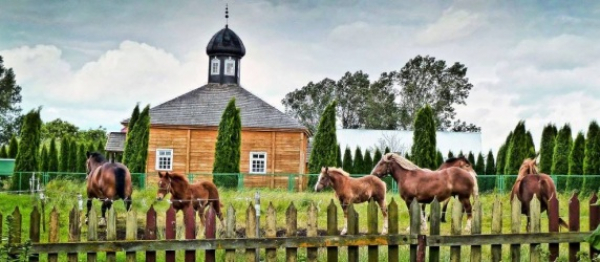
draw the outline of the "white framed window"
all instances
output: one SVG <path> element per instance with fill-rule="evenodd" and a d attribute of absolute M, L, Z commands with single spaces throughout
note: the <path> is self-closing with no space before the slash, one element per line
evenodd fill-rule
<path fill-rule="evenodd" d="M 156 152 L 156 170 L 165 171 L 172 171 L 173 161 L 173 149 L 157 149 Z"/>
<path fill-rule="evenodd" d="M 211 61 L 211 75 L 219 75 L 220 71 L 220 60 L 215 57 Z"/>
<path fill-rule="evenodd" d="M 250 152 L 249 170 L 251 174 L 266 174 L 267 160 L 267 153 L 265 152 Z"/>
<path fill-rule="evenodd" d="M 230 57 L 229 58 L 225 60 L 225 75 L 232 76 L 236 75 L 235 74 L 235 60 Z"/>

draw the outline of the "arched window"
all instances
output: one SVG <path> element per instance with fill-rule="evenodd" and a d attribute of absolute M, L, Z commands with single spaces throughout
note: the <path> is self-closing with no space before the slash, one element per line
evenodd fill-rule
<path fill-rule="evenodd" d="M 211 71 L 210 69 L 211 75 L 219 75 L 220 67 L 220 60 L 215 57 L 211 61 Z"/>
<path fill-rule="evenodd" d="M 231 76 L 235 76 L 235 60 L 230 57 L 229 58 L 225 60 L 225 75 Z"/>

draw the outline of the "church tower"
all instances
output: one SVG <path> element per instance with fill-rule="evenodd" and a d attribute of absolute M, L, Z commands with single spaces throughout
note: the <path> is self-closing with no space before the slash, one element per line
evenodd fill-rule
<path fill-rule="evenodd" d="M 207 45 L 206 52 L 209 57 L 208 78 L 208 83 L 225 84 L 240 84 L 240 62 L 245 53 L 245 48 L 242 41 L 228 26 L 228 22 L 226 22 L 225 28 L 216 33 L 211 39 Z M 225 17 L 228 19 L 228 7 L 226 7 Z"/>

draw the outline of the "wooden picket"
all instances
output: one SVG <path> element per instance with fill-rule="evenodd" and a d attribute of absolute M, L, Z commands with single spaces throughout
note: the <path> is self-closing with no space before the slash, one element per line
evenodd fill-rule
<path fill-rule="evenodd" d="M 502 228 L 502 203 L 497 195 L 493 203 L 492 215 L 492 229 L 491 227 L 492 234 L 501 234 Z M 492 261 L 497 262 L 502 260 L 502 245 L 495 244 L 491 246 L 492 257 Z"/>
<path fill-rule="evenodd" d="M 398 220 L 399 222 L 398 210 L 398 206 L 393 197 L 388 207 L 388 233 L 391 235 L 396 235 L 399 233 Z M 388 247 L 388 262 L 399 262 L 399 249 L 398 245 L 390 244 Z"/>
<path fill-rule="evenodd" d="M 293 202 L 292 202 L 286 211 L 286 236 L 292 238 L 290 237 L 295 237 L 297 234 L 297 211 Z M 297 260 L 297 248 L 293 247 L 290 247 L 286 248 L 286 261 L 289 262 L 296 262 Z"/>
<path fill-rule="evenodd" d="M 212 206 L 209 205 L 208 210 L 205 221 L 206 221 L 205 230 L 205 239 L 215 239 L 216 237 L 216 216 L 215 211 Z M 208 262 L 215 262 L 216 260 L 216 251 L 214 250 L 206 250 L 205 255 L 205 261 Z"/>
<path fill-rule="evenodd" d="M 270 238 L 275 238 L 276 236 L 276 211 L 271 201 L 267 209 L 266 226 L 265 237 Z M 266 260 L 269 261 L 273 262 L 277 261 L 277 249 L 275 248 L 268 248 L 270 249 L 266 249 Z"/>
<path fill-rule="evenodd" d="M 348 226 L 347 235 L 352 236 L 354 236 L 358 234 L 358 228 L 359 214 L 355 211 L 354 206 L 354 204 L 349 204 L 347 210 L 347 217 L 348 221 L 347 228 Z M 348 258 L 348 262 L 358 262 L 359 260 L 359 247 L 355 245 L 348 246 L 348 252 L 347 250 Z"/>
<path fill-rule="evenodd" d="M 146 219 L 145 240 L 156 240 L 157 238 L 156 233 L 157 227 L 157 223 L 156 212 L 152 204 L 146 215 Z M 147 250 L 146 253 L 146 262 L 155 262 L 156 260 L 156 251 L 152 250 Z"/>
<path fill-rule="evenodd" d="M 440 236 L 441 211 L 441 207 L 440 203 L 436 197 L 430 205 L 430 236 Z M 440 247 L 429 247 L 429 262 L 436 262 L 440 261 Z"/>
<path fill-rule="evenodd" d="M 197 238 L 196 237 L 196 219 L 195 221 L 196 213 L 194 209 L 193 210 L 193 205 L 189 205 L 187 209 L 184 210 L 184 215 L 185 235 L 185 239 L 189 240 Z M 195 262 L 196 252 L 195 250 L 186 250 L 185 253 L 185 262 Z"/>
<path fill-rule="evenodd" d="M 327 208 L 327 234 L 330 236 L 335 236 L 339 235 L 338 229 L 337 226 L 337 205 L 335 205 L 333 198 Z M 337 262 L 338 260 L 338 248 L 336 247 L 327 247 L 327 261 L 330 262 Z"/>
<path fill-rule="evenodd" d="M 516 196 L 512 199 L 511 208 L 511 233 L 516 234 L 520 233 L 521 229 L 521 202 Z M 514 244 L 510 246 L 511 254 L 511 261 L 516 262 L 521 261 L 521 244 Z"/>
<path fill-rule="evenodd" d="M 549 225 L 549 232 L 553 232 L 558 233 L 560 225 L 559 224 L 559 203 L 556 195 L 552 195 L 549 201 L 548 213 Z M 559 243 L 549 243 L 549 261 L 557 261 L 559 254 Z"/>
<path fill-rule="evenodd" d="M 39 243 L 40 241 L 40 227 L 41 217 L 39 212 L 37 206 L 34 206 L 34 208 L 31 213 L 30 215 L 30 219 L 29 236 L 32 243 Z M 39 254 L 34 254 L 30 257 L 29 261 L 31 262 L 35 262 L 39 261 Z"/>
<path fill-rule="evenodd" d="M 232 239 L 236 237 L 236 232 L 235 234 L 236 226 L 236 219 L 235 214 L 236 212 L 232 205 L 230 204 L 227 210 L 226 218 L 226 222 L 225 237 L 228 238 Z M 235 262 L 235 249 L 226 249 L 225 252 L 225 261 L 228 262 Z"/>
<path fill-rule="evenodd" d="M 580 229 L 580 203 L 578 198 L 578 194 L 577 192 L 572 195 L 569 201 L 569 231 L 574 232 L 578 232 Z M 569 261 L 573 262 L 577 261 L 577 254 L 580 250 L 580 243 L 569 243 Z"/>
<path fill-rule="evenodd" d="M 8 235 L 8 244 L 12 247 L 8 251 L 9 253 L 9 257 L 13 259 L 17 259 L 17 252 L 15 248 L 16 245 L 21 243 L 22 231 L 22 217 L 18 207 L 16 207 L 11 215 L 9 216 L 8 221 L 9 230 Z"/>
<path fill-rule="evenodd" d="M 474 200 L 472 212 L 473 217 L 471 235 L 480 235 L 482 231 L 482 206 L 479 197 L 475 197 Z M 471 248 L 471 261 L 476 262 L 481 261 L 482 257 L 481 250 L 481 245 L 472 245 Z"/>
<path fill-rule="evenodd" d="M 106 237 L 107 241 L 115 241 L 116 239 L 116 221 L 115 212 L 113 207 L 111 207 L 108 211 L 108 215 L 106 229 Z M 111 262 L 115 262 L 116 260 L 116 253 L 114 252 L 107 252 L 106 255 L 106 261 Z M 77 260 L 73 261 L 74 262 Z"/>
<path fill-rule="evenodd" d="M 128 241 L 132 241 L 137 240 L 137 214 L 135 210 L 131 210 L 127 212 L 126 221 L 126 240 Z M 136 252 L 126 252 L 126 261 L 129 262 L 135 262 L 136 260 Z"/>
<path fill-rule="evenodd" d="M 540 203 L 535 193 L 532 200 L 530 203 L 530 226 L 529 233 L 541 233 L 540 216 Z M 539 243 L 531 243 L 530 246 L 530 262 L 537 262 L 541 261 L 541 257 L 540 250 L 537 248 L 541 246 Z"/>
<path fill-rule="evenodd" d="M 464 207 L 457 197 L 452 199 L 453 203 L 452 213 L 451 234 L 455 236 L 461 235 L 461 229 L 462 229 L 461 225 Z M 461 261 L 461 245 L 450 246 L 450 261 L 457 262 Z"/>
<path fill-rule="evenodd" d="M 246 212 L 246 238 L 252 239 L 252 238 L 257 238 L 255 229 L 256 227 L 256 212 L 257 212 L 252 202 L 250 202 Z M 246 250 L 246 261 L 252 261 L 259 262 L 257 261 L 256 260 L 256 250 L 251 248 L 247 249 Z"/>
<path fill-rule="evenodd" d="M 598 197 L 595 191 L 589 201 L 589 231 L 592 231 L 596 229 L 600 221 L 600 210 L 599 205 L 595 203 L 598 201 Z M 600 254 L 599 250 L 596 250 L 591 244 L 590 247 L 590 257 L 595 257 L 599 255 L 597 254 Z"/>
<path fill-rule="evenodd" d="M 50 217 L 49 236 L 48 242 L 51 243 L 58 243 L 59 239 L 59 215 L 56 209 L 56 207 L 54 207 L 50 213 Z M 56 253 L 49 253 L 48 256 L 48 261 L 51 262 L 57 262 L 58 260 L 58 254 Z"/>
<path fill-rule="evenodd" d="M 368 204 L 367 220 L 368 222 L 368 234 L 373 235 L 378 235 L 378 212 L 377 205 L 372 199 Z M 379 254 L 378 245 L 368 245 L 368 262 L 375 262 L 379 261 Z"/>
<path fill-rule="evenodd" d="M 90 242 L 97 241 L 98 237 L 97 231 L 98 225 L 96 213 L 94 209 L 93 208 L 89 211 L 88 220 L 88 230 L 87 234 L 88 238 L 88 242 Z M 97 260 L 97 256 L 96 252 L 88 252 L 87 255 L 87 261 L 90 262 L 96 262 Z"/>
<path fill-rule="evenodd" d="M 308 214 L 307 227 L 306 225 L 307 231 L 307 237 L 316 237 L 318 231 L 317 208 L 314 202 L 311 202 L 308 209 Z M 316 262 L 318 258 L 318 248 L 307 248 L 307 261 L 312 262 Z"/>

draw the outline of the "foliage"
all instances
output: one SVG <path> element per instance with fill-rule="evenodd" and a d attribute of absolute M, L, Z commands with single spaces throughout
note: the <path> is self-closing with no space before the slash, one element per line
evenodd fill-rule
<path fill-rule="evenodd" d="M 18 153 L 15 160 L 15 172 L 30 172 L 35 171 L 39 168 L 38 161 L 39 146 L 41 140 L 41 136 L 40 132 L 42 123 L 40 116 L 40 112 L 41 108 L 37 109 L 34 109 L 25 115 L 23 125 L 21 129 L 21 142 L 19 145 Z M 29 189 L 29 178 L 31 177 L 31 173 L 24 173 L 20 176 L 13 176 L 13 180 L 11 184 L 11 190 L 25 190 Z"/>
<path fill-rule="evenodd" d="M 336 167 L 340 167 L 340 169 L 343 165 L 341 149 L 341 147 L 338 143 L 337 151 L 336 160 Z"/>
<path fill-rule="evenodd" d="M 80 173 L 87 173 L 86 166 L 87 155 L 86 154 L 86 146 L 83 142 L 79 144 L 79 146 L 77 150 L 77 164 L 75 172 Z"/>
<path fill-rule="evenodd" d="M 353 170 L 353 174 L 364 174 L 362 173 L 364 170 L 364 159 L 361 148 L 358 145 L 355 150 L 353 165 L 352 170 Z"/>
<path fill-rule="evenodd" d="M 506 158 L 508 149 L 508 147 L 512 138 L 513 132 L 512 134 L 512 130 L 507 137 L 504 144 L 500 147 L 497 156 L 496 160 L 497 160 L 496 164 L 496 168 L 497 174 L 506 174 L 505 171 Z"/>
<path fill-rule="evenodd" d="M 139 118 L 139 104 L 136 104 L 128 123 L 126 139 L 124 147 L 123 156 L 122 160 L 125 165 L 129 165 L 129 161 L 133 162 L 135 158 L 137 151 L 137 145 L 135 142 L 135 137 L 133 136 L 133 132 L 135 125 Z"/>
<path fill-rule="evenodd" d="M 0 148 L 0 158 L 8 158 L 7 146 L 5 145 L 1 145 Z"/>
<path fill-rule="evenodd" d="M 282 101 L 285 108 L 285 112 L 297 119 L 300 123 L 308 128 L 313 134 L 315 133 L 322 114 L 327 106 L 335 97 L 334 93 L 336 82 L 328 78 L 326 78 L 321 81 L 316 83 L 310 82 L 305 86 L 292 92 L 288 93 Z"/>
<path fill-rule="evenodd" d="M 436 167 L 438 167 L 442 165 L 444 161 L 442 153 L 439 151 L 437 151 L 436 156 Z"/>
<path fill-rule="evenodd" d="M 565 124 L 558 133 L 554 150 L 553 159 L 553 164 L 551 172 L 554 175 L 566 175 L 568 172 L 568 157 L 570 153 L 573 144 L 570 125 L 569 124 Z M 564 190 L 566 186 L 566 177 L 559 177 L 557 183 L 557 190 Z"/>
<path fill-rule="evenodd" d="M 373 159 L 372 159 L 370 150 L 366 149 L 365 152 L 364 157 L 362 174 L 370 174 L 374 166 Z"/>
<path fill-rule="evenodd" d="M 385 73 L 380 74 L 380 78 L 372 83 L 367 91 L 365 107 L 359 111 L 360 115 L 361 125 L 368 129 L 375 129 L 392 130 L 397 128 L 399 121 L 400 114 L 398 106 L 395 101 L 396 99 L 396 92 L 394 89 L 394 78 L 396 74 L 395 72 Z"/>
<path fill-rule="evenodd" d="M 468 159 L 469 161 L 471 164 L 471 165 L 475 166 L 476 162 L 476 160 L 474 155 L 471 150 L 470 152 L 469 150 L 469 153 L 467 157 L 467 161 Z"/>
<path fill-rule="evenodd" d="M 384 151 L 384 155 L 391 152 L 389 147 L 385 147 Z"/>
<path fill-rule="evenodd" d="M 314 140 L 313 147 L 310 157 L 309 164 L 309 173 L 314 174 L 320 173 L 321 167 L 326 166 L 334 166 L 336 163 L 337 148 L 336 125 L 336 116 L 335 111 L 337 103 L 333 100 L 324 110 L 320 120 Z M 316 182 L 317 177 L 310 176 L 308 183 L 311 188 Z"/>
<path fill-rule="evenodd" d="M 70 142 L 69 146 L 68 159 L 68 172 L 77 172 L 78 166 L 80 163 L 78 163 L 77 153 L 78 147 L 77 141 L 74 139 L 72 139 L 68 142 Z M 81 163 L 82 166 L 84 164 L 82 163 Z"/>
<path fill-rule="evenodd" d="M 105 149 L 104 146 L 106 142 L 104 141 L 99 141 L 96 143 L 95 150 L 95 151 L 101 153 L 101 154 L 105 154 L 106 153 L 104 149 Z M 143 144 L 142 145 L 143 147 Z M 146 151 L 147 153 L 147 150 Z"/>
<path fill-rule="evenodd" d="M 427 56 L 423 57 L 419 55 L 414 58 L 409 60 L 397 75 L 396 79 L 400 88 L 400 126 L 405 129 L 412 129 L 413 122 L 420 109 L 427 105 L 431 107 L 432 112 L 435 119 L 435 129 L 447 129 L 452 127 L 451 122 L 455 118 L 454 104 L 464 105 L 470 91 L 473 86 L 466 77 L 467 69 L 464 65 L 457 62 L 449 67 L 444 60 L 436 60 L 435 57 Z"/>
<path fill-rule="evenodd" d="M 128 130 L 128 138 L 131 137 L 130 142 L 135 144 L 134 148 L 136 152 L 131 156 L 126 164 L 129 169 L 131 173 L 144 173 L 146 170 L 146 164 L 148 152 L 149 137 L 150 125 L 150 114 L 149 112 L 150 108 L 148 104 L 142 111 L 132 130 Z M 97 146 L 101 147 L 101 143 Z"/>
<path fill-rule="evenodd" d="M 347 172 L 349 173 L 353 173 L 353 164 L 354 162 L 351 153 L 351 149 L 348 147 L 346 147 L 344 154 L 342 165 L 342 169 Z"/>
<path fill-rule="evenodd" d="M 12 136 L 9 143 L 9 147 L 8 154 L 9 158 L 15 159 L 18 154 L 19 148 L 19 143 L 16 137 L 17 136 Z"/>
<path fill-rule="evenodd" d="M 485 167 L 484 158 L 482 154 L 483 153 L 479 153 L 477 158 L 475 162 L 474 163 L 474 168 L 475 172 L 479 175 L 484 175 L 485 173 Z"/>
<path fill-rule="evenodd" d="M 374 166 L 374 165 L 378 163 L 382 158 L 382 154 L 380 150 L 377 148 L 375 151 L 373 158 L 373 168 Z"/>
<path fill-rule="evenodd" d="M 47 170 L 45 171 L 51 172 L 55 172 L 59 171 L 59 155 L 56 146 L 56 139 L 51 139 L 50 142 L 48 152 L 48 161 Z"/>
<path fill-rule="evenodd" d="M 11 137 L 19 134 L 23 119 L 20 114 L 21 112 L 20 104 L 22 100 L 21 93 L 21 87 L 16 82 L 16 76 L 12 68 L 5 68 L 3 62 L 4 62 L 2 56 L 0 56 L 0 144 L 7 143 Z"/>
<path fill-rule="evenodd" d="M 416 115 L 414 126 L 415 128 L 415 132 L 413 132 L 413 144 L 411 149 L 412 161 L 414 163 L 419 167 L 433 169 L 437 168 L 436 163 L 436 130 L 435 121 L 432 109 L 429 105 L 425 105 Z"/>
<path fill-rule="evenodd" d="M 545 173 L 550 173 L 552 166 L 552 161 L 554 150 L 556 136 L 557 132 L 556 133 L 556 128 L 553 124 L 549 124 L 544 127 L 542 132 L 542 136 L 540 146 L 539 164 L 540 172 Z"/>
<path fill-rule="evenodd" d="M 458 156 L 459 157 L 463 157 L 464 155 L 463 151 L 461 150 L 460 149 Z"/>
<path fill-rule="evenodd" d="M 533 141 L 532 135 L 531 135 L 530 131 L 527 131 L 526 133 L 526 137 L 527 141 L 526 146 L 524 150 L 526 151 L 526 157 L 529 158 L 534 158 L 536 155 L 535 145 Z"/>
<path fill-rule="evenodd" d="M 60 138 L 65 136 L 74 137 L 78 134 L 79 128 L 73 124 L 69 122 L 63 120 L 59 118 L 45 123 L 44 123 L 41 130 L 42 134 L 42 139 Z"/>
<path fill-rule="evenodd" d="M 37 170 L 40 171 L 44 172 L 48 170 L 49 159 L 47 150 L 45 145 L 42 145 L 42 147 L 41 151 L 39 155 L 39 166 Z"/>
<path fill-rule="evenodd" d="M 213 173 L 240 173 L 241 137 L 241 126 L 240 109 L 236 107 L 235 98 L 232 98 L 229 102 L 222 115 L 218 131 L 215 154 L 215 158 L 213 166 Z M 235 188 L 237 185 L 237 175 L 220 175 L 212 177 L 214 182 L 218 187 Z"/>
<path fill-rule="evenodd" d="M 64 172 L 69 172 L 70 165 L 69 164 L 69 159 L 70 147 L 71 143 L 69 138 L 67 137 L 63 137 L 60 142 L 60 154 L 59 171 Z"/>
<path fill-rule="evenodd" d="M 572 150 L 569 155 L 568 168 L 567 190 L 570 191 L 574 190 L 581 191 L 581 187 L 583 183 L 583 179 L 580 177 L 575 177 L 570 175 L 583 175 L 583 165 L 585 145 L 585 139 L 583 133 L 579 132 L 573 144 Z"/>
<path fill-rule="evenodd" d="M 483 178 L 485 179 L 479 186 L 481 192 L 492 191 L 494 190 L 496 183 L 496 168 L 494 160 L 494 156 L 492 150 L 490 150 L 486 158 L 486 165 L 484 174 L 487 176 Z"/>
<path fill-rule="evenodd" d="M 513 175 L 517 175 L 523 160 L 529 157 L 529 153 L 530 147 L 528 143 L 528 139 L 524 121 L 519 121 L 517 125 L 513 131 L 510 143 L 508 147 L 506 158 L 505 169 L 505 175 L 512 175 L 504 178 L 505 184 L 505 188 L 512 188 L 517 178 Z"/>
<path fill-rule="evenodd" d="M 583 167 L 583 174 L 588 175 L 600 175 L 600 127 L 596 121 L 592 121 L 588 127 L 586 143 L 585 144 L 585 149 Z M 598 191 L 600 187 L 600 179 L 597 177 L 593 178 L 587 175 L 584 179 L 584 184 L 583 188 L 588 192 Z"/>
<path fill-rule="evenodd" d="M 447 157 L 449 158 L 447 159 L 452 158 L 454 157 L 454 153 L 450 150 L 448 153 Z"/>

